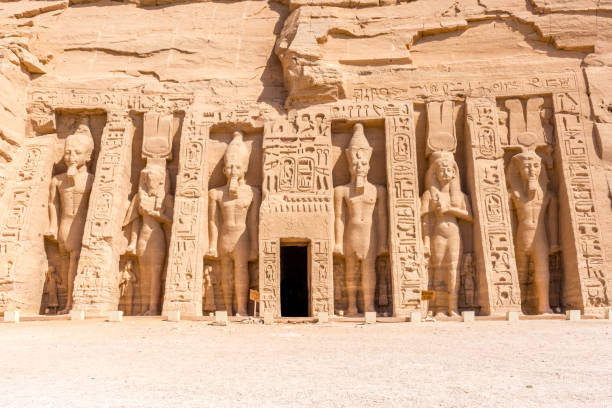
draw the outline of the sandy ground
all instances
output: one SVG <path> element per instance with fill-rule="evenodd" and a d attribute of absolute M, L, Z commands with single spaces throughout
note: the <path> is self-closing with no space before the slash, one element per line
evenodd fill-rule
<path fill-rule="evenodd" d="M 233 324 L 228 327 L 213 326 L 206 322 L 186 321 L 173 323 L 154 318 L 129 318 L 120 324 L 94 320 L 81 322 L 57 321 L 0 324 L 0 407 L 278 407 L 549 407 L 612 407 L 612 321 L 523 321 L 516 323 L 496 321 L 422 323 L 418 324 L 379 323 L 367 326 L 353 323 L 261 325 Z"/>

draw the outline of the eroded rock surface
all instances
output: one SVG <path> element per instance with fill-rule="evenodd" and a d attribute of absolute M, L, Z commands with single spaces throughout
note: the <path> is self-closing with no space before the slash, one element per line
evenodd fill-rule
<path fill-rule="evenodd" d="M 102 314 L 120 308 L 131 314 L 160 314 L 174 309 L 193 315 L 219 310 L 253 313 L 249 293 L 264 314 L 365 313 L 404 316 L 415 310 L 454 314 L 466 309 L 493 315 L 518 310 L 532 314 L 578 309 L 601 316 L 612 303 L 612 203 L 612 2 L 601 0 L 430 0 L 109 1 L 0 1 L 0 252 L 0 311 L 19 309 L 28 314 L 61 312 L 76 308 Z M 90 135 L 92 150 L 71 142 L 77 133 Z M 78 225 L 60 237 L 60 225 Z"/>

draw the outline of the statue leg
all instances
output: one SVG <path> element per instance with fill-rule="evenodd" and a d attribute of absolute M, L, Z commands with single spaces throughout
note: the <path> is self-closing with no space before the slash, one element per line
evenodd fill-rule
<path fill-rule="evenodd" d="M 445 261 L 445 265 L 447 269 L 448 306 L 448 313 L 450 316 L 454 316 L 458 315 L 458 303 L 459 281 L 459 275 L 458 271 L 459 267 L 459 261 L 462 250 L 462 246 L 460 234 L 458 234 L 447 241 Z"/>
<path fill-rule="evenodd" d="M 447 245 L 447 239 L 440 235 L 433 235 L 431 242 L 431 257 L 430 262 L 431 274 L 428 280 L 431 282 L 433 291 L 439 292 L 440 284 L 446 280 L 444 264 L 445 253 L 445 249 Z M 437 293 L 430 308 L 435 315 L 444 313 L 446 309 L 439 298 L 439 293 Z"/>
<path fill-rule="evenodd" d="M 249 283 L 248 262 L 247 258 L 248 254 L 245 250 L 245 253 L 235 257 L 234 264 L 234 285 L 237 309 L 236 314 L 242 316 L 248 316 L 248 301 Z"/>
<path fill-rule="evenodd" d="M 233 261 L 229 255 L 223 255 L 220 260 L 221 274 L 221 281 L 223 292 L 223 296 L 225 307 L 229 317 L 233 315 Z"/>
<path fill-rule="evenodd" d="M 549 258 L 547 248 L 538 248 L 533 257 L 534 265 L 534 283 L 537 302 L 537 314 L 554 313 L 550 307 L 549 292 L 550 279 L 549 266 Z"/>
<path fill-rule="evenodd" d="M 67 284 L 67 302 L 65 308 L 59 314 L 65 314 L 69 312 L 72 308 L 73 296 L 73 292 L 74 282 L 76 275 L 78 263 L 79 254 L 75 251 L 71 251 L 69 257 L 68 275 Z"/>
<path fill-rule="evenodd" d="M 149 303 L 147 312 L 145 312 L 145 315 L 155 315 L 159 314 L 159 305 L 161 290 L 161 272 L 163 263 L 163 259 L 159 263 L 154 261 L 145 263 L 151 268 L 147 268 L 151 271 L 150 280 Z"/>
<path fill-rule="evenodd" d="M 345 259 L 346 265 L 345 273 L 346 281 L 347 307 L 347 315 L 353 315 L 357 314 L 357 300 L 358 280 L 357 259 L 351 255 L 347 255 Z"/>
<path fill-rule="evenodd" d="M 523 252 L 517 248 L 516 253 L 516 262 L 519 281 L 520 287 L 521 298 L 521 302 L 523 310 L 525 310 L 527 299 L 528 278 L 529 268 L 529 257 L 524 250 Z"/>
<path fill-rule="evenodd" d="M 376 311 L 374 303 L 376 284 L 376 279 L 375 256 L 369 254 L 361 263 L 361 278 L 364 307 L 364 312 L 374 312 Z"/>

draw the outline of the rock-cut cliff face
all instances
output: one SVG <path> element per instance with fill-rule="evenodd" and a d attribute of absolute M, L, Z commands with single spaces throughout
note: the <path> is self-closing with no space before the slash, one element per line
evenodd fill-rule
<path fill-rule="evenodd" d="M 124 179 L 123 201 L 113 201 L 122 220 L 139 185 L 139 173 L 156 156 L 139 150 L 153 122 L 156 132 L 207 134 L 208 173 L 202 186 L 219 187 L 224 183 L 223 154 L 237 125 L 244 132 L 251 158 L 247 181 L 269 195 L 262 181 L 273 165 L 262 153 L 276 147 L 261 141 L 275 132 L 329 132 L 321 122 L 328 119 L 336 138 L 332 141 L 333 187 L 350 179 L 343 154 L 353 122 L 363 121 L 374 149 L 373 181 L 390 187 L 394 175 L 380 135 L 390 134 L 389 117 L 400 113 L 400 104 L 410 102 L 412 117 L 416 139 L 415 197 L 424 193 L 429 155 L 435 151 L 427 140 L 432 131 L 431 103 L 454 102 L 450 111 L 455 148 L 463 191 L 478 191 L 469 161 L 479 159 L 475 141 L 469 138 L 480 97 L 495 104 L 494 121 L 506 138 L 499 150 L 500 169 L 505 169 L 518 148 L 546 155 L 551 188 L 559 198 L 561 231 L 571 233 L 573 244 L 563 244 L 565 268 L 584 270 L 584 278 L 609 285 L 602 295 L 595 286 L 577 283 L 583 276 L 565 280 L 566 287 L 580 286 L 580 296 L 567 289 L 568 300 L 588 296 L 612 302 L 611 276 L 601 272 L 612 267 L 612 101 L 612 0 L 209 0 L 191 1 L 153 0 L 98 1 L 94 0 L 0 1 L 0 208 L 9 215 L 0 215 L 0 304 L 20 304 L 11 293 L 24 290 L 32 300 L 41 296 L 45 272 L 35 273 L 62 257 L 43 237 L 44 229 L 16 234 L 25 218 L 46 224 L 47 202 L 34 209 L 32 204 L 46 196 L 52 177 L 67 170 L 62 162 L 66 136 L 75 130 L 85 114 L 95 143 L 91 168 L 104 168 L 97 161 L 105 147 L 99 139 L 121 121 L 103 106 L 121 106 L 134 129 L 132 160 L 117 176 Z M 563 154 L 562 131 L 575 132 L 571 120 L 577 121 L 585 136 L 580 142 L 587 160 L 582 168 Z M 514 260 L 494 259 L 489 269 L 478 253 L 479 238 L 462 225 L 466 253 L 472 255 L 482 283 L 487 270 Z M 178 138 L 170 143 L 172 154 L 164 155 L 173 194 L 184 170 L 178 158 L 186 148 Z M 49 141 L 45 175 L 30 176 L 26 171 L 32 148 Z M 17 264 L 5 254 L 27 253 L 26 249 L 40 253 L 27 278 L 11 276 Z M 127 261 L 116 252 L 124 244 L 100 232 L 122 269 Z M 59 96 L 74 100 L 97 94 L 104 103 L 82 102 L 60 105 Z M 540 144 L 515 137 L 534 130 L 545 135 Z M 21 183 L 39 183 L 39 197 L 22 191 Z M 149 111 L 161 116 L 164 109 L 172 111 L 173 118 L 149 119 Z M 584 175 L 594 188 L 567 180 Z M 202 131 L 188 111 L 207 121 Z M 323 107 L 333 112 L 332 117 L 316 116 Z M 296 172 L 313 165 L 299 159 Z M 37 275 L 35 289 L 24 282 Z M 147 102 L 133 95 L 156 95 Z M 400 264 L 391 256 L 390 270 Z M 542 120 L 531 127 L 533 116 Z M 204 237 L 207 226 L 198 224 Z M 570 120 L 559 115 L 577 115 Z M 487 229 L 475 221 L 476 228 Z"/>

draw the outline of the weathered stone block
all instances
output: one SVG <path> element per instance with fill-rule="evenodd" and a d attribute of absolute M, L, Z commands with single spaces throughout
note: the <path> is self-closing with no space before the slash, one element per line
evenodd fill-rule
<path fill-rule="evenodd" d="M 364 317 L 366 325 L 367 324 L 372 324 L 376 323 L 376 312 L 366 312 Z"/>
<path fill-rule="evenodd" d="M 422 313 L 419 311 L 414 311 L 410 313 L 409 317 L 409 321 L 412 323 L 417 323 L 421 322 L 422 318 Z"/>
<path fill-rule="evenodd" d="M 11 311 L 5 311 L 4 314 L 4 322 L 17 323 L 20 321 L 20 311 L 18 310 L 15 310 Z"/>
<path fill-rule="evenodd" d="M 71 310 L 70 313 L 70 320 L 76 321 L 80 321 L 85 320 L 85 311 L 83 310 Z"/>
<path fill-rule="evenodd" d="M 122 322 L 123 320 L 123 311 L 111 311 L 109 314 L 109 319 L 107 319 L 111 322 Z"/>
<path fill-rule="evenodd" d="M 462 318 L 462 322 L 474 322 L 475 320 L 475 312 L 473 311 L 463 311 L 461 314 Z"/>
<path fill-rule="evenodd" d="M 215 322 L 220 325 L 225 325 L 229 324 L 228 314 L 227 311 L 216 311 L 215 316 Z"/>
<path fill-rule="evenodd" d="M 167 320 L 171 322 L 179 322 L 181 318 L 181 314 L 180 311 L 176 310 L 169 310 L 167 314 Z"/>
<path fill-rule="evenodd" d="M 579 310 L 567 310 L 566 313 L 566 320 L 574 321 L 578 321 L 581 320 L 581 311 Z"/>
<path fill-rule="evenodd" d="M 509 321 L 519 321 L 519 312 L 515 311 L 508 311 L 506 314 L 506 320 Z"/>
<path fill-rule="evenodd" d="M 318 323 L 328 323 L 329 321 L 329 313 L 327 312 L 318 312 Z"/>

